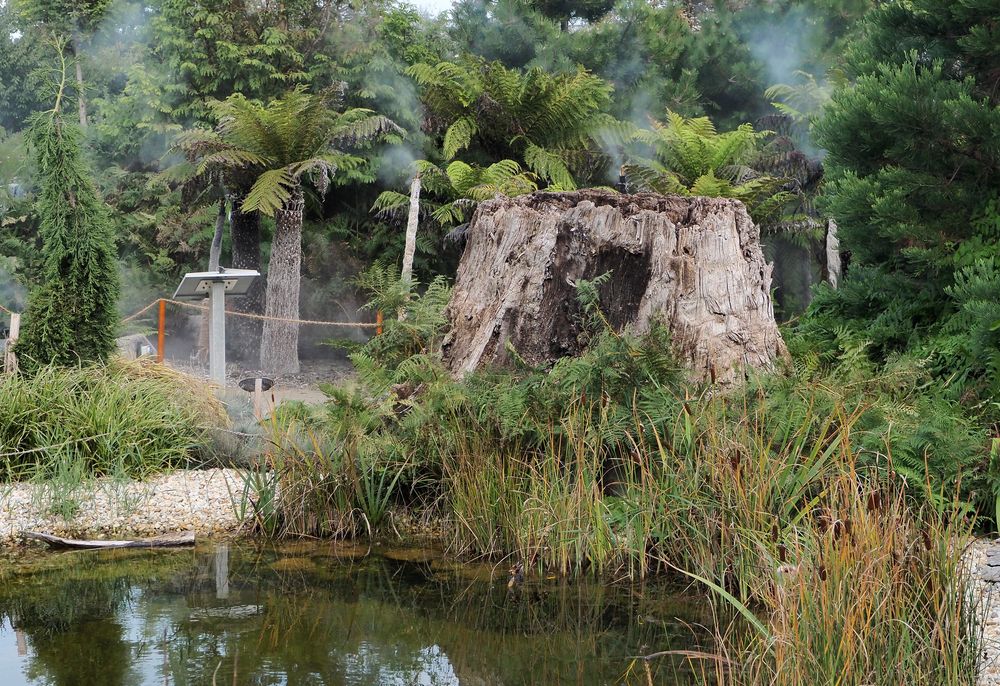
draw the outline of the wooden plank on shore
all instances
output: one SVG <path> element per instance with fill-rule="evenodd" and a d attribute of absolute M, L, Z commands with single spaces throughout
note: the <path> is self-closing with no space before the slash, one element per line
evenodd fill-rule
<path fill-rule="evenodd" d="M 191 531 L 169 534 L 148 538 L 125 540 L 85 540 L 64 538 L 40 532 L 26 531 L 22 535 L 27 538 L 42 541 L 55 548 L 90 549 L 125 548 L 145 548 L 186 546 L 195 544 L 195 533 Z"/>

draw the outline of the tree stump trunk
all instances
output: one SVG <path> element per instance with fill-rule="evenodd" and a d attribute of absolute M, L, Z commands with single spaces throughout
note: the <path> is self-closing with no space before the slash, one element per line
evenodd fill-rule
<path fill-rule="evenodd" d="M 448 313 L 451 329 L 444 346 L 445 360 L 454 374 L 461 375 L 485 365 L 510 366 L 509 344 L 528 364 L 541 365 L 582 352 L 587 338 L 575 284 L 611 271 L 610 277 L 598 287 L 601 311 L 613 328 L 643 335 L 659 320 L 670 329 L 677 356 L 699 380 L 729 384 L 742 379 L 747 368 L 771 368 L 776 358 L 787 354 L 774 318 L 770 296 L 771 270 L 760 251 L 759 231 L 739 201 L 713 198 L 618 194 L 597 189 L 565 193 L 541 192 L 515 198 L 499 198 L 480 204 L 471 222 Z"/>

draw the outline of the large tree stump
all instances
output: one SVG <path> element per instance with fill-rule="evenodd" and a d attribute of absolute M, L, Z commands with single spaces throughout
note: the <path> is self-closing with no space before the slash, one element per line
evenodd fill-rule
<path fill-rule="evenodd" d="M 645 333 L 659 320 L 669 327 L 677 356 L 702 380 L 729 384 L 742 378 L 745 368 L 770 368 L 777 357 L 787 354 L 774 318 L 770 296 L 771 266 L 765 263 L 759 244 L 759 231 L 739 201 L 713 198 L 618 194 L 608 191 L 588 190 L 564 193 L 541 192 L 515 198 L 498 198 L 481 204 L 473 216 L 448 311 L 451 329 L 445 344 L 445 359 L 456 376 L 486 365 L 510 365 L 507 343 L 528 363 L 539 366 L 582 351 L 586 338 L 575 283 L 611 271 L 610 278 L 599 287 L 601 310 L 614 329 Z"/>

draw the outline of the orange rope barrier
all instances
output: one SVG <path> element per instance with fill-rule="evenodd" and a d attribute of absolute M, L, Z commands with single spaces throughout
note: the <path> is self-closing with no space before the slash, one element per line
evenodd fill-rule
<path fill-rule="evenodd" d="M 313 325 L 370 328 L 377 328 L 377 323 L 328 321 L 284 318 L 227 310 L 225 314 L 240 317 L 261 320 Z M 141 316 L 161 302 L 203 311 L 207 309 L 207 306 L 165 298 L 157 300 L 122 320 L 124 322 L 129 322 Z"/>

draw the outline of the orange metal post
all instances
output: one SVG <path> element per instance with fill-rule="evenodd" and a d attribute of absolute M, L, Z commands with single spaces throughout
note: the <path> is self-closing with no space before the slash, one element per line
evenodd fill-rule
<path fill-rule="evenodd" d="M 383 332 L 383 314 L 381 310 L 376 311 L 376 335 L 381 335 Z"/>
<path fill-rule="evenodd" d="M 163 363 L 164 359 L 165 331 L 165 300 L 161 298 L 159 302 L 158 331 L 156 359 L 158 363 Z"/>

